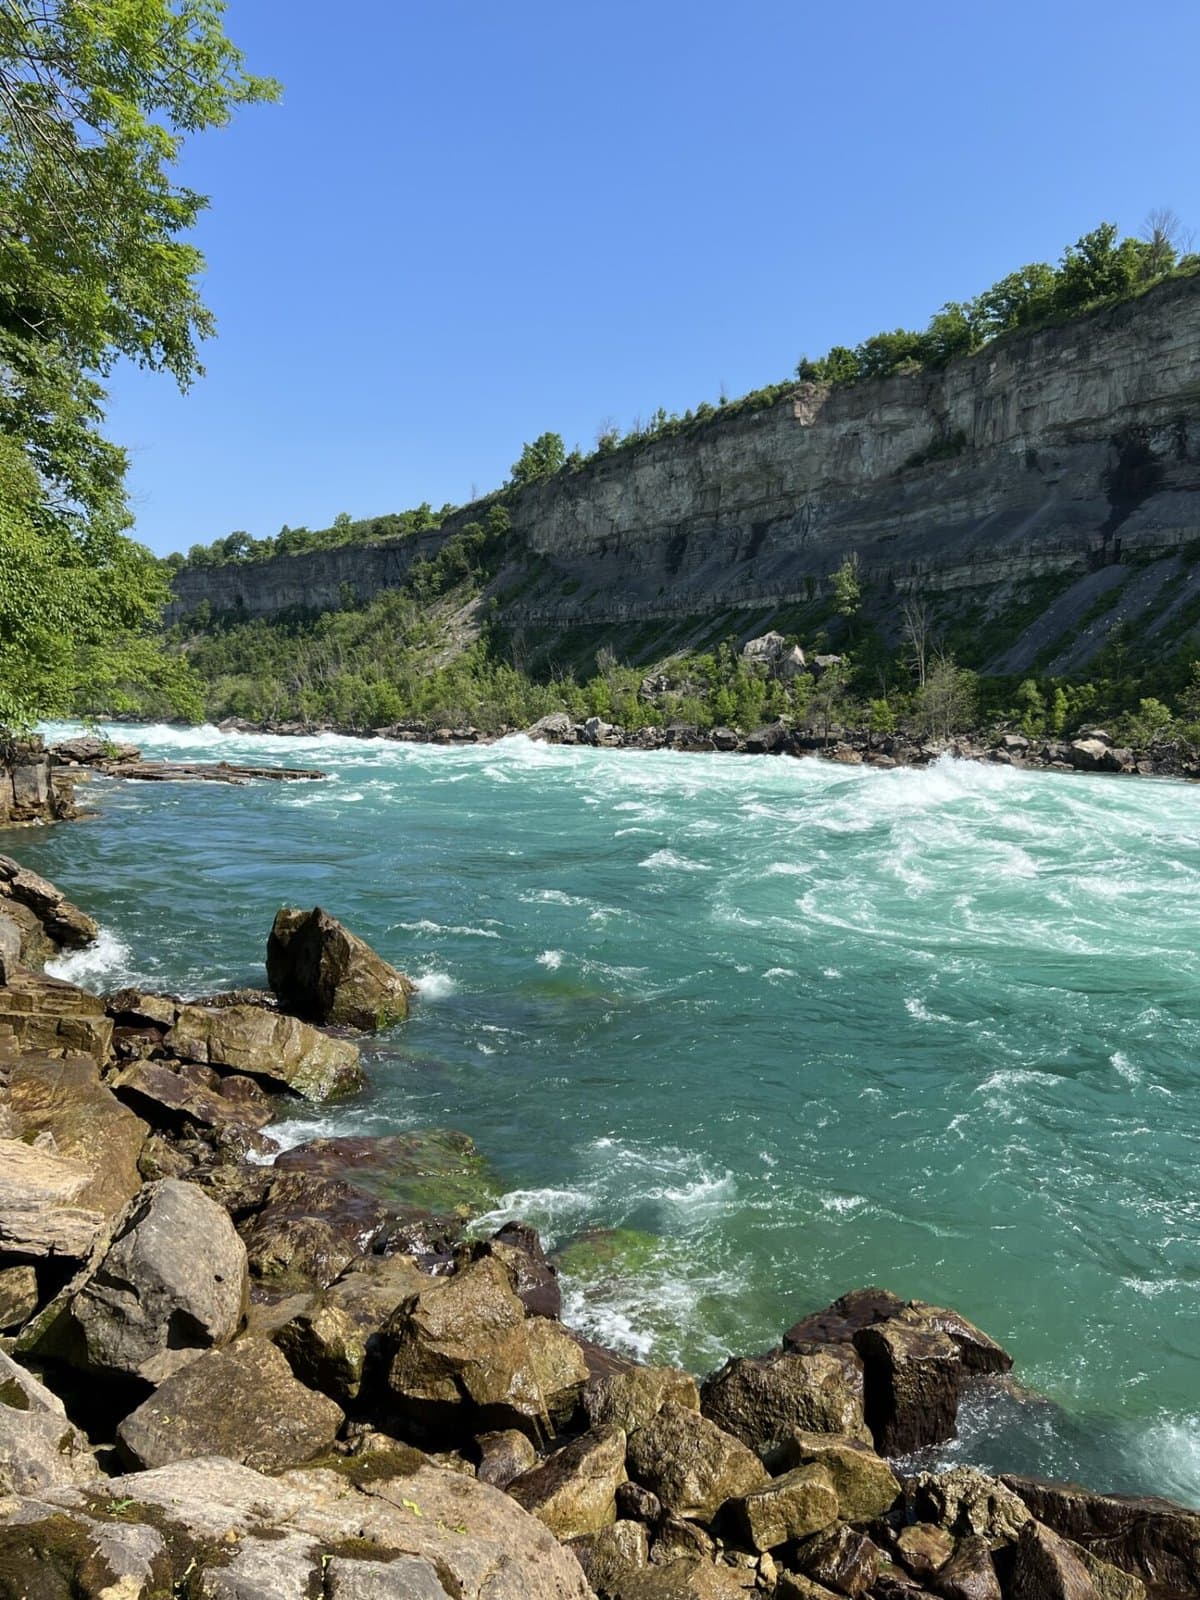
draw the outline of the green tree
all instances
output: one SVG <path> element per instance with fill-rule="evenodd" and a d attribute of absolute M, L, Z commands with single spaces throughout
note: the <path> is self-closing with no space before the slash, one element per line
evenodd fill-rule
<path fill-rule="evenodd" d="M 511 469 L 511 481 L 514 487 L 522 487 L 548 478 L 562 468 L 565 462 L 565 449 L 561 435 L 547 431 L 533 441 L 524 445 L 521 456 Z"/>
<path fill-rule="evenodd" d="M 222 31 L 223 0 L 41 0 L 35 5 L 2 0 L 0 16 L 0 434 L 5 437 L 1 590 L 22 590 L 29 619 L 21 632 L 28 655 L 16 673 L 6 632 L 0 699 L 3 720 L 20 724 L 64 705 L 98 626 L 106 626 L 109 656 L 128 638 L 131 670 L 145 657 L 144 638 L 167 594 L 160 564 L 124 534 L 131 521 L 124 497 L 125 453 L 103 436 L 104 378 L 119 356 L 172 375 L 183 388 L 199 373 L 198 344 L 214 330 L 196 284 L 203 257 L 184 236 L 207 201 L 172 178 L 186 136 L 227 122 L 237 105 L 275 95 L 275 85 L 245 73 L 241 56 Z"/>
<path fill-rule="evenodd" d="M 862 594 L 857 553 L 853 553 L 844 559 L 838 569 L 828 576 L 833 592 L 834 608 L 837 614 L 847 619 L 852 618 L 861 608 Z"/>

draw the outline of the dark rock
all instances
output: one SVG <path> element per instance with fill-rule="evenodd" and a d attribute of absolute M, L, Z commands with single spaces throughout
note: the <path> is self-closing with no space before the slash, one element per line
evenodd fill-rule
<path fill-rule="evenodd" d="M 852 1291 L 840 1297 L 825 1309 L 805 1317 L 791 1327 L 783 1336 L 784 1346 L 799 1350 L 826 1343 L 851 1343 L 860 1330 L 897 1314 L 904 1309 L 905 1302 L 887 1290 L 879 1288 L 866 1288 Z"/>
<path fill-rule="evenodd" d="M 342 1410 L 326 1397 L 313 1393 L 295 1379 L 282 1354 L 265 1340 L 246 1338 L 227 1348 L 203 1355 L 165 1381 L 118 1429 L 118 1442 L 125 1456 L 138 1467 L 151 1468 L 187 1458 L 220 1456 L 266 1471 L 277 1471 L 311 1459 L 329 1447 L 344 1421 Z"/>
<path fill-rule="evenodd" d="M 699 1524 L 665 1509 L 658 1518 L 648 1559 L 657 1567 L 681 1560 L 691 1559 L 714 1560 L 717 1549 L 716 1541 Z"/>
<path fill-rule="evenodd" d="M 619 1594 L 622 1585 L 632 1575 L 645 1569 L 648 1563 L 648 1542 L 645 1528 L 639 1522 L 618 1521 L 596 1533 L 567 1541 L 567 1547 L 574 1552 L 592 1589 L 600 1596 Z"/>
<path fill-rule="evenodd" d="M 253 1277 L 275 1289 L 325 1288 L 371 1249 L 387 1223 L 387 1208 L 374 1196 L 350 1184 L 297 1172 L 279 1171 L 270 1184 L 263 1208 L 239 1226 Z"/>
<path fill-rule="evenodd" d="M 1053 1484 L 1030 1478 L 1005 1475 L 1002 1482 L 1018 1495 L 1033 1516 L 1062 1537 L 1071 1540 L 1096 1557 L 1144 1580 L 1152 1588 L 1184 1595 L 1200 1595 L 1200 1511 L 1191 1510 L 1159 1497 L 1129 1497 L 1095 1492 L 1074 1484 Z"/>
<path fill-rule="evenodd" d="M 309 912 L 284 909 L 277 913 L 269 938 L 266 963 L 269 983 L 283 1009 L 313 1022 L 338 1024 L 371 1030 L 387 1027 L 407 1017 L 413 984 L 349 930 L 318 907 Z"/>
<path fill-rule="evenodd" d="M 334 1039 L 298 1019 L 246 1004 L 214 1009 L 183 1005 L 163 1044 L 170 1053 L 184 1061 L 198 1062 L 222 1070 L 249 1074 L 275 1090 L 287 1090 L 308 1099 L 321 1101 L 359 1090 L 365 1082 L 357 1046 L 344 1039 Z"/>
<path fill-rule="evenodd" d="M 533 1445 L 524 1433 L 517 1430 L 509 1429 L 480 1435 L 476 1440 L 479 1456 L 477 1476 L 481 1481 L 503 1489 L 516 1478 L 534 1468 L 537 1458 Z"/>
<path fill-rule="evenodd" d="M 275 1165 L 282 1172 L 304 1172 L 335 1179 L 348 1179 L 394 1206 L 418 1208 L 433 1214 L 455 1214 L 466 1217 L 490 1208 L 500 1195 L 498 1179 L 469 1136 L 450 1129 L 422 1129 L 381 1136 L 351 1136 L 313 1139 L 280 1154 Z"/>
<path fill-rule="evenodd" d="M 10 901 L 9 909 L 15 916 L 19 907 L 28 913 L 28 917 L 18 917 L 26 941 L 22 959 L 30 966 L 65 949 L 82 949 L 94 942 L 99 932 L 98 925 L 69 901 L 57 887 L 37 874 L 23 868 L 11 857 L 0 855 L 0 901 Z"/>
<path fill-rule="evenodd" d="M 939 1570 L 931 1582 L 936 1592 L 947 1600 L 1001 1600 L 1001 1590 L 988 1541 L 979 1535 L 971 1535 L 958 1541 L 953 1555 Z"/>
<path fill-rule="evenodd" d="M 304 1296 L 294 1315 L 281 1323 L 271 1335 L 301 1381 L 345 1406 L 358 1398 L 370 1358 L 378 1345 L 380 1328 L 397 1306 L 422 1288 L 428 1280 L 410 1259 L 368 1257 L 345 1273 L 323 1293 Z"/>
<path fill-rule="evenodd" d="M 955 1436 L 958 1400 L 963 1371 L 958 1345 L 949 1335 L 920 1321 L 908 1323 L 899 1316 L 861 1329 L 855 1336 L 855 1345 L 865 1364 L 865 1415 L 880 1454 L 896 1457 Z"/>
<path fill-rule="evenodd" d="M 626 1433 L 617 1426 L 604 1426 L 591 1429 L 506 1485 L 508 1494 L 540 1520 L 561 1540 L 598 1532 L 616 1520 L 616 1490 L 626 1477 L 625 1466 Z"/>
<path fill-rule="evenodd" d="M 117 1096 L 153 1126 L 179 1132 L 191 1125 L 206 1129 L 240 1126 L 259 1130 L 274 1119 L 275 1109 L 268 1094 L 252 1079 L 235 1074 L 223 1078 L 211 1069 L 194 1064 L 136 1059 L 110 1079 Z"/>
<path fill-rule="evenodd" d="M 1006 1591 L 1010 1600 L 1099 1600 L 1099 1594 L 1085 1566 L 1068 1542 L 1032 1519 L 1022 1527 Z"/>
<path fill-rule="evenodd" d="M 694 1411 L 674 1402 L 667 1402 L 650 1421 L 631 1435 L 628 1447 L 629 1475 L 656 1494 L 666 1508 L 682 1516 L 709 1522 L 724 1502 L 751 1493 L 767 1484 L 767 1475 L 760 1461 L 743 1443 Z"/>
<path fill-rule="evenodd" d="M 880 1553 L 878 1547 L 859 1530 L 840 1522 L 804 1540 L 791 1555 L 790 1564 L 797 1566 L 804 1575 L 828 1589 L 847 1596 L 857 1596 L 873 1586 L 880 1571 Z"/>
<path fill-rule="evenodd" d="M 658 1497 L 641 1485 L 631 1482 L 625 1482 L 618 1487 L 616 1498 L 617 1518 L 626 1518 L 640 1521 L 652 1526 L 657 1522 L 662 1513 L 662 1506 Z"/>
<path fill-rule="evenodd" d="M 847 1352 L 827 1349 L 810 1352 L 781 1351 L 758 1357 L 732 1359 L 704 1382 L 701 1392 L 701 1412 L 764 1457 L 799 1430 L 868 1436 L 864 1420 L 862 1377 L 858 1360 Z"/>

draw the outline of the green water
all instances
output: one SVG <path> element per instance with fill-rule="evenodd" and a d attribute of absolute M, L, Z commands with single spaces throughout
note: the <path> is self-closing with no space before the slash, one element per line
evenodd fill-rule
<path fill-rule="evenodd" d="M 324 904 L 423 983 L 415 1018 L 379 1044 L 370 1099 L 287 1126 L 285 1134 L 450 1123 L 476 1136 L 509 1189 L 503 1206 L 560 1243 L 595 1225 L 637 1229 L 628 1271 L 603 1259 L 569 1282 L 570 1319 L 602 1339 L 699 1369 L 770 1344 L 793 1318 L 852 1286 L 873 1282 L 959 1308 L 1012 1349 L 1020 1377 L 1055 1405 L 972 1404 L 952 1456 L 1200 1501 L 1197 1015 L 1200 1011 L 1200 790 L 1185 785 L 1037 774 L 945 761 L 926 771 L 872 771 L 790 760 L 555 750 L 514 739 L 487 749 L 444 749 L 329 738 L 296 741 L 155 728 L 132 733 L 150 755 L 321 765 L 331 778 L 316 786 L 95 785 L 99 821 L 9 836 L 5 844 L 100 916 L 107 937 L 68 970 L 97 988 L 132 979 L 186 993 L 259 980 L 266 933 L 279 903 Z"/>

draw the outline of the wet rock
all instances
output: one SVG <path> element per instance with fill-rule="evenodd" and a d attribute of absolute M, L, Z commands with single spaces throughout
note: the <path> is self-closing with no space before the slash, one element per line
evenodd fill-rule
<path fill-rule="evenodd" d="M 935 1591 L 946 1600 L 1001 1600 L 1001 1590 L 988 1541 L 979 1535 L 970 1535 L 958 1541 L 953 1555 L 938 1571 L 932 1582 Z"/>
<path fill-rule="evenodd" d="M 779 1573 L 775 1595 L 775 1600 L 835 1600 L 834 1592 L 804 1574 L 784 1570 Z"/>
<path fill-rule="evenodd" d="M 100 1475 L 85 1437 L 69 1422 L 62 1402 L 22 1366 L 0 1352 L 0 1495 L 33 1495 L 52 1485 L 87 1483 Z"/>
<path fill-rule="evenodd" d="M 480 1459 L 477 1471 L 478 1480 L 503 1489 L 516 1478 L 533 1468 L 537 1460 L 536 1451 L 526 1435 L 517 1430 L 509 1429 L 480 1435 L 476 1441 Z"/>
<path fill-rule="evenodd" d="M 376 1137 L 356 1136 L 314 1139 L 282 1153 L 275 1164 L 279 1172 L 302 1172 L 321 1177 L 348 1180 L 395 1207 L 416 1207 L 433 1214 L 468 1216 L 489 1209 L 499 1197 L 500 1182 L 469 1136 L 454 1130 L 424 1129 Z"/>
<path fill-rule="evenodd" d="M 795 1549 L 790 1560 L 804 1575 L 828 1589 L 845 1596 L 857 1596 L 874 1585 L 880 1570 L 880 1552 L 876 1545 L 860 1531 L 842 1521 L 808 1538 Z"/>
<path fill-rule="evenodd" d="M 332 1038 L 298 1019 L 246 1004 L 210 1009 L 185 1004 L 164 1041 L 167 1050 L 180 1059 L 251 1075 L 273 1090 L 288 1090 L 306 1099 L 322 1101 L 359 1090 L 365 1081 L 357 1046 L 347 1040 Z"/>
<path fill-rule="evenodd" d="M 657 1523 L 662 1513 L 662 1506 L 657 1496 L 642 1486 L 632 1482 L 625 1482 L 618 1487 L 616 1499 L 618 1518 L 636 1520 L 652 1526 Z"/>
<path fill-rule="evenodd" d="M 1114 772 L 1123 770 L 1122 757 L 1128 756 L 1129 752 L 1119 752 L 1111 748 L 1108 742 L 1094 736 L 1071 741 L 1067 748 L 1067 759 L 1071 766 L 1079 770 L 1090 772 Z"/>
<path fill-rule="evenodd" d="M 963 1368 L 958 1346 L 951 1336 L 922 1321 L 908 1322 L 901 1315 L 861 1329 L 855 1336 L 855 1347 L 863 1358 L 865 1370 L 865 1415 L 878 1451 L 885 1456 L 896 1457 L 954 1437 Z"/>
<path fill-rule="evenodd" d="M 701 1409 L 705 1415 L 763 1456 L 784 1443 L 796 1429 L 869 1437 L 864 1420 L 861 1368 L 850 1352 L 824 1349 L 805 1353 L 790 1351 L 773 1352 L 763 1357 L 734 1358 L 702 1384 Z"/>
<path fill-rule="evenodd" d="M 1023 1526 L 1017 1545 L 1007 1589 L 1010 1600 L 1098 1600 L 1098 1592 L 1087 1570 L 1070 1543 L 1032 1519 Z"/>
<path fill-rule="evenodd" d="M 22 947 L 21 928 L 13 918 L 0 911 L 0 983 L 9 983 L 22 964 Z"/>
<path fill-rule="evenodd" d="M 35 965 L 64 949 L 82 949 L 94 942 L 99 933 L 98 925 L 69 901 L 57 887 L 37 874 L 22 867 L 12 857 L 0 855 L 0 902 L 10 902 L 6 909 L 22 928 L 23 940 L 22 960 L 28 965 Z"/>
<path fill-rule="evenodd" d="M 619 1520 L 597 1533 L 568 1541 L 568 1546 L 576 1556 L 590 1585 L 600 1597 L 619 1593 L 622 1583 L 635 1573 L 644 1570 L 648 1564 L 648 1542 L 645 1528 L 640 1522 Z"/>
<path fill-rule="evenodd" d="M 372 1248 L 387 1223 L 387 1209 L 379 1200 L 354 1185 L 285 1170 L 272 1178 L 263 1208 L 239 1225 L 253 1278 L 277 1291 L 327 1287 Z"/>
<path fill-rule="evenodd" d="M 58 1156 L 83 1167 L 92 1175 L 75 1202 L 108 1218 L 119 1213 L 142 1186 L 138 1163 L 147 1132 L 146 1125 L 102 1084 L 95 1061 L 82 1056 L 57 1060 L 24 1055 L 13 1064 L 9 1079 L 8 1105 L 20 1126 L 22 1138 L 31 1143 L 45 1136 Z"/>
<path fill-rule="evenodd" d="M 580 1348 L 557 1325 L 540 1318 L 528 1323 L 502 1264 L 486 1257 L 463 1268 L 449 1278 L 431 1280 L 429 1286 L 400 1306 L 386 1322 L 381 1334 L 388 1392 L 399 1415 L 418 1426 L 441 1428 L 456 1433 L 514 1427 L 538 1439 L 549 1435 L 554 1414 L 568 1403 L 572 1410 L 588 1376 Z"/>
<path fill-rule="evenodd" d="M 663 1510 L 656 1523 L 650 1553 L 650 1561 L 656 1565 L 666 1565 L 681 1559 L 700 1558 L 706 1560 L 716 1559 L 717 1545 L 713 1537 L 697 1523 L 669 1510 Z"/>
<path fill-rule="evenodd" d="M 970 1466 L 957 1466 L 947 1472 L 918 1474 L 905 1481 L 905 1504 L 909 1520 L 935 1523 L 959 1537 L 982 1536 L 992 1545 L 1015 1540 L 1031 1513 L 1021 1498 L 1003 1481 Z"/>
<path fill-rule="evenodd" d="M 616 1520 L 615 1491 L 625 1479 L 626 1434 L 617 1426 L 604 1426 L 592 1429 L 546 1458 L 537 1466 L 509 1483 L 506 1491 L 529 1512 L 539 1518 L 560 1540 L 596 1533 Z"/>
<path fill-rule="evenodd" d="M 896 1555 L 910 1573 L 923 1582 L 943 1567 L 949 1560 L 955 1549 L 955 1539 L 947 1529 L 930 1523 L 918 1522 L 902 1528 L 895 1542 Z"/>
<path fill-rule="evenodd" d="M 592 1379 L 584 1392 L 583 1404 L 591 1424 L 616 1423 L 629 1434 L 644 1426 L 670 1401 L 692 1411 L 700 1411 L 700 1393 L 694 1378 L 688 1373 L 669 1367 L 636 1366 L 627 1371 Z"/>
<path fill-rule="evenodd" d="M 829 1306 L 798 1321 L 784 1335 L 783 1341 L 786 1348 L 803 1349 L 828 1343 L 852 1343 L 856 1334 L 862 1329 L 896 1315 L 904 1309 L 906 1303 L 888 1290 L 879 1288 L 865 1288 L 851 1291 L 840 1297 Z"/>
<path fill-rule="evenodd" d="M 1008 1373 L 1012 1368 L 1012 1358 L 999 1344 L 955 1311 L 931 1305 L 919 1300 L 911 1300 L 899 1315 L 898 1320 L 938 1331 L 948 1336 L 956 1346 L 964 1371 L 972 1375 Z"/>
<path fill-rule="evenodd" d="M 503 1263 L 507 1269 L 515 1292 L 530 1315 L 546 1317 L 556 1321 L 561 1314 L 562 1294 L 557 1275 L 557 1269 L 545 1254 L 536 1230 L 521 1222 L 509 1222 L 489 1240 L 473 1246 L 474 1255 L 491 1254 Z"/>
<path fill-rule="evenodd" d="M 309 912 L 281 909 L 276 915 L 268 942 L 266 961 L 268 980 L 283 1010 L 312 1022 L 376 1030 L 406 1019 L 415 985 L 339 922 L 318 907 Z"/>
<path fill-rule="evenodd" d="M 9 1041 L 23 1052 L 35 1052 L 57 1057 L 71 1052 L 90 1056 L 96 1064 L 103 1064 L 109 1056 L 113 1029 L 102 1002 L 96 997 L 64 981 L 20 970 L 0 990 L 0 1041 Z"/>
<path fill-rule="evenodd" d="M 116 1095 L 154 1127 L 180 1133 L 191 1126 L 207 1129 L 234 1127 L 262 1128 L 274 1119 L 276 1112 L 267 1093 L 253 1079 L 236 1074 L 223 1078 L 211 1069 L 194 1064 L 138 1059 L 120 1070 L 111 1080 Z"/>
<path fill-rule="evenodd" d="M 628 1466 L 631 1477 L 659 1496 L 665 1507 L 683 1516 L 709 1522 L 725 1501 L 749 1494 L 765 1485 L 768 1477 L 760 1461 L 743 1443 L 691 1409 L 669 1400 L 650 1421 L 631 1435 L 628 1446 Z"/>
<path fill-rule="evenodd" d="M 326 1397 L 313 1393 L 295 1379 L 283 1355 L 266 1340 L 245 1338 L 226 1348 L 201 1355 L 169 1378 L 118 1427 L 118 1442 L 125 1456 L 138 1467 L 149 1468 L 192 1457 L 223 1456 L 261 1470 L 275 1471 L 307 1461 L 329 1447 L 345 1419 L 342 1410 Z"/>
<path fill-rule="evenodd" d="M 851 1523 L 866 1523 L 884 1515 L 900 1496 L 900 1484 L 889 1465 L 859 1438 L 849 1435 L 796 1431 L 781 1449 L 779 1456 L 781 1466 L 785 1469 L 809 1463 L 821 1464 L 829 1474 L 837 1494 L 841 1519 Z"/>
<path fill-rule="evenodd" d="M 93 1372 L 160 1382 L 212 1347 L 228 1342 L 240 1326 L 247 1304 L 246 1254 L 225 1211 L 192 1185 L 173 1179 L 147 1185 L 118 1221 L 111 1242 L 81 1281 L 68 1286 L 56 1308 L 32 1326 L 31 1336 L 22 1335 L 20 1346 L 41 1357 L 52 1357 Z"/>
<path fill-rule="evenodd" d="M 793 1540 L 799 1540 L 831 1526 L 838 1517 L 838 1504 L 831 1478 L 823 1467 L 814 1464 L 794 1469 L 731 1501 L 725 1508 L 724 1516 L 740 1541 L 755 1551 L 774 1550 Z"/>
<path fill-rule="evenodd" d="M 1087 1550 L 1092 1555 L 1142 1579 L 1149 1587 L 1184 1595 L 1200 1595 L 1200 1513 L 1159 1497 L 1130 1497 L 1094 1492 L 1074 1484 L 1054 1484 L 1006 1474 L 1003 1481 L 1042 1524 Z"/>

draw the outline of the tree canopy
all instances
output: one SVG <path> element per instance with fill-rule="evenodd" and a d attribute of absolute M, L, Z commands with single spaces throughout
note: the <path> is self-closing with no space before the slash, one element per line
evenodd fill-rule
<path fill-rule="evenodd" d="M 128 646 L 127 671 L 137 677 L 155 670 L 147 638 L 167 593 L 159 563 L 125 534 L 131 522 L 124 495 L 125 452 L 104 435 L 105 379 L 119 357 L 170 375 L 184 388 L 202 371 L 197 347 L 214 329 L 196 285 L 203 258 L 186 236 L 207 198 L 175 182 L 174 170 L 186 136 L 226 124 L 238 105 L 275 96 L 275 84 L 245 72 L 241 54 L 222 31 L 224 0 L 0 0 L 0 523 L 0 721 L 12 724 L 71 708 L 103 649 L 110 673 L 120 676 L 119 652 Z M 19 594 L 25 621 L 14 619 L 12 598 Z"/>

